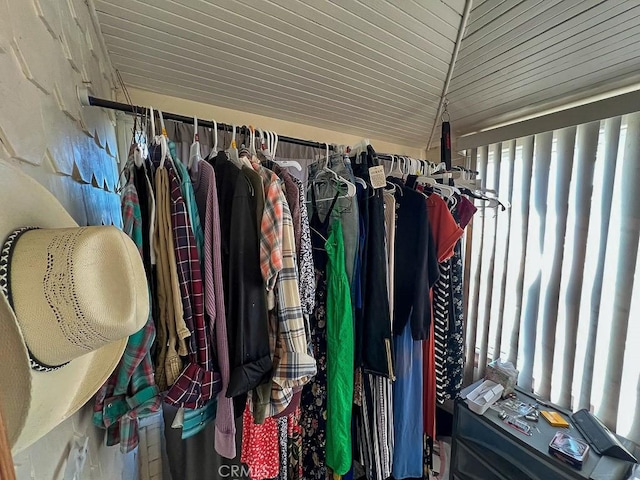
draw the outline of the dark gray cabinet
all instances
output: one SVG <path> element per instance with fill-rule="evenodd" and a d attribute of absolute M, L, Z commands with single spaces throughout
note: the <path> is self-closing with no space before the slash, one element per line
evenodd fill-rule
<path fill-rule="evenodd" d="M 454 480 L 570 480 L 590 479 L 625 480 L 632 464 L 615 459 L 600 456 L 591 450 L 581 471 L 571 467 L 548 454 L 548 445 L 557 430 L 541 418 L 532 436 L 525 435 L 500 421 L 497 412 L 490 409 L 482 417 L 469 410 L 464 400 L 457 400 L 455 405 L 452 449 L 451 470 Z M 535 402 L 534 398 L 518 391 L 519 398 L 526 403 Z M 566 432 L 578 438 L 582 438 L 574 426 Z"/>

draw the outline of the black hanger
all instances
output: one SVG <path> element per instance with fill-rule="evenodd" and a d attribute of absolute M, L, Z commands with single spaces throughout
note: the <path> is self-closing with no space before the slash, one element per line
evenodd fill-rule
<path fill-rule="evenodd" d="M 460 191 L 463 194 L 478 200 L 484 201 L 495 202 L 501 207 L 501 211 L 505 211 L 506 207 L 496 198 L 487 197 L 481 194 L 477 194 L 469 189 L 465 187 L 457 187 Z"/>

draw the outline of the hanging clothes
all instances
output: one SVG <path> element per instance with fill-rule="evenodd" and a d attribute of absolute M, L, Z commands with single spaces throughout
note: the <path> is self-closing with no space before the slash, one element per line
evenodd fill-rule
<path fill-rule="evenodd" d="M 187 167 L 175 156 L 175 160 L 174 164 L 180 179 L 180 187 L 185 203 L 192 228 L 198 254 L 198 258 L 203 262 L 204 246 L 204 234 L 192 183 Z M 173 145 L 175 151 L 175 144 L 171 141 L 169 146 Z"/>
<path fill-rule="evenodd" d="M 359 238 L 359 213 L 356 199 L 345 197 L 338 199 L 334 211 L 342 223 L 345 247 L 345 264 L 350 285 L 353 287 L 354 270 Z M 322 166 L 319 162 L 309 165 L 308 183 L 314 185 L 318 198 L 331 198 L 334 193 L 334 186 L 329 182 L 322 181 L 318 183 L 317 179 L 325 179 L 327 175 L 322 172 Z M 348 156 L 337 154 L 332 154 L 326 163 L 329 168 L 337 175 L 346 179 L 352 183 L 355 182 L 352 166 Z M 329 202 L 322 202 L 318 207 L 322 216 L 327 214 L 326 208 Z"/>
<path fill-rule="evenodd" d="M 362 291 L 364 295 L 361 315 L 356 316 L 361 351 L 358 356 L 361 362 L 358 366 L 362 367 L 364 372 L 394 378 L 393 365 L 392 337 L 387 280 L 388 261 L 385 251 L 386 237 L 385 227 L 383 189 L 373 189 L 369 175 L 369 168 L 377 166 L 378 162 L 375 152 L 370 145 L 368 150 L 355 160 L 353 173 L 370 185 L 363 193 L 362 204 L 366 204 L 366 229 L 361 273 Z"/>
<path fill-rule="evenodd" d="M 287 417 L 287 441 L 288 463 L 287 480 L 301 480 L 303 477 L 303 465 L 302 461 L 303 457 L 303 449 L 301 419 L 301 409 L 298 407 L 292 414 Z"/>
<path fill-rule="evenodd" d="M 172 166 L 168 164 L 171 204 L 171 218 L 174 237 L 176 262 L 184 312 L 185 323 L 191 334 L 188 344 L 188 356 L 189 362 L 170 387 L 165 398 L 167 402 L 187 408 L 199 408 L 217 395 L 221 388 L 220 374 L 213 369 L 211 345 L 211 334 L 204 317 L 204 286 L 202 280 L 202 273 L 195 239 L 177 175 Z"/>
<path fill-rule="evenodd" d="M 156 275 L 156 286 L 159 314 L 157 326 L 157 340 L 158 350 L 155 366 L 157 384 L 161 391 L 165 391 L 173 382 L 182 368 L 182 363 L 176 349 L 176 343 L 180 342 L 182 354 L 187 355 L 186 339 L 191 334 L 186 325 L 180 331 L 176 331 L 176 323 L 183 318 L 184 313 L 177 271 L 171 222 L 171 202 L 169 192 L 169 178 L 167 169 L 163 166 L 157 168 L 155 174 L 156 219 L 155 242 L 157 264 Z M 171 334 L 172 342 L 168 341 Z M 154 151 L 152 147 L 150 154 Z"/>
<path fill-rule="evenodd" d="M 327 471 L 326 464 L 327 404 L 327 299 L 327 281 L 326 268 L 328 260 L 325 244 L 329 234 L 329 224 L 340 193 L 335 193 L 326 214 L 325 218 L 321 221 L 315 191 L 312 187 L 312 213 L 310 224 L 314 261 L 316 272 L 316 295 L 315 310 L 310 320 L 311 335 L 317 367 L 317 373 L 310 383 L 304 387 L 301 400 L 302 413 L 300 422 L 302 429 L 303 453 L 302 464 L 305 478 L 313 480 L 326 480 Z"/>
<path fill-rule="evenodd" d="M 198 172 L 193 184 L 196 202 L 201 219 L 201 223 L 204 227 L 203 236 L 205 299 L 205 306 L 211 329 L 215 333 L 216 357 L 220 369 L 222 381 L 222 388 L 217 400 L 215 443 L 216 452 L 227 458 L 232 458 L 236 457 L 235 442 L 235 424 L 232 399 L 226 396 L 229 380 L 229 354 L 225 306 L 224 299 L 221 246 L 220 219 L 215 172 L 211 165 L 203 161 L 198 165 Z"/>
<path fill-rule="evenodd" d="M 334 219 L 325 246 L 327 254 L 327 308 L 326 312 L 327 350 L 327 430 L 326 447 L 327 465 L 335 473 L 342 475 L 348 472 L 352 463 L 352 446 L 351 429 L 354 370 L 354 332 L 350 289 L 344 265 L 344 247 L 341 222 Z"/>
<path fill-rule="evenodd" d="M 267 161 L 262 163 L 277 174 L 284 183 L 287 202 L 290 208 L 293 221 L 295 240 L 295 245 L 298 258 L 299 286 L 301 303 L 304 313 L 309 315 L 313 312 L 315 300 L 315 277 L 313 265 L 313 259 L 305 190 L 302 182 L 276 163 Z"/>
<path fill-rule="evenodd" d="M 414 340 L 423 340 L 429 338 L 429 327 L 431 323 L 431 302 L 428 292 L 438 278 L 439 272 L 433 237 L 429 223 L 425 195 L 405 186 L 402 181 L 390 177 L 389 181 L 396 183 L 403 193 L 396 193 L 396 201 L 399 206 L 397 210 L 394 287 L 394 334 L 402 335 L 405 325 L 409 323 Z"/>
<path fill-rule="evenodd" d="M 355 401 L 361 407 L 356 409 L 355 427 L 357 434 L 357 448 L 368 478 L 381 479 L 391 475 L 393 434 L 393 404 L 391 382 L 395 375 L 389 288 L 389 273 L 387 231 L 385 212 L 384 189 L 372 187 L 368 169 L 377 166 L 378 162 L 375 151 L 369 146 L 366 151 L 352 160 L 355 175 L 363 180 L 366 186 L 359 182 L 357 186 L 360 217 L 360 242 L 355 275 L 356 286 L 360 283 L 356 293 L 357 365 L 359 369 L 356 374 L 361 386 Z"/>
<path fill-rule="evenodd" d="M 265 291 L 260 266 L 260 256 L 257 226 L 255 221 L 256 203 L 255 195 L 239 168 L 229 161 L 224 152 L 220 152 L 211 162 L 215 171 L 219 199 L 220 217 L 223 282 L 225 289 L 225 309 L 227 317 L 227 331 L 229 343 L 230 375 L 227 397 L 235 397 L 236 415 L 241 414 L 244 408 L 244 400 L 243 395 L 269 380 L 272 366 L 269 345 Z"/>
<path fill-rule="evenodd" d="M 447 342 L 446 353 L 447 377 L 447 386 L 444 394 L 449 398 L 456 398 L 463 386 L 464 361 L 464 317 L 463 294 L 463 264 L 461 240 L 456 243 L 453 257 L 451 258 L 450 307 L 448 331 L 446 333 Z M 459 223 L 461 228 L 467 227 L 465 222 L 464 227 L 461 223 L 458 208 L 465 198 L 461 196 L 452 212 L 455 221 Z"/>
<path fill-rule="evenodd" d="M 395 479 L 414 478 L 423 478 L 423 352 L 422 341 L 417 341 L 412 338 L 411 326 L 407 323 L 402 334 L 395 337 L 396 365 L 397 378 L 393 388 L 394 422 L 394 451 L 392 472 Z"/>
<path fill-rule="evenodd" d="M 436 254 L 427 211 L 426 198 L 423 194 L 405 186 L 398 179 L 390 178 L 396 184 L 397 222 L 395 254 L 394 291 L 394 326 L 396 354 L 396 380 L 393 391 L 395 441 L 393 464 L 393 476 L 398 479 L 423 476 L 423 449 L 425 416 L 424 411 L 426 392 L 424 363 L 425 353 L 423 340 L 433 339 L 432 328 L 430 290 L 437 280 L 439 274 Z"/>
<path fill-rule="evenodd" d="M 243 429 L 241 461 L 249 467 L 250 475 L 251 480 L 260 480 L 276 478 L 279 474 L 280 468 L 280 458 L 278 425 L 275 419 L 271 418 L 266 418 L 262 424 L 256 424 L 248 403 L 243 416 Z"/>
<path fill-rule="evenodd" d="M 454 253 L 455 246 L 463 235 L 464 230 L 460 228 L 451 213 L 447 204 L 441 197 L 434 193 L 429 196 L 427 203 L 431 228 L 434 233 L 434 238 L 439 265 L 440 274 L 433 290 L 434 327 L 436 387 L 436 396 L 438 403 L 442 403 L 447 399 L 448 379 L 448 338 L 450 315 L 451 293 L 451 264 L 450 260 Z"/>
<path fill-rule="evenodd" d="M 121 360 L 116 369 L 97 393 L 94 408 L 93 421 L 96 426 L 107 429 L 107 437 L 106 441 L 108 446 L 120 444 L 120 451 L 125 454 L 135 449 L 139 444 L 138 427 L 139 419 L 159 411 L 161 403 L 161 398 L 154 379 L 150 350 L 155 338 L 155 328 L 151 310 L 144 327 L 129 338 Z M 123 231 L 132 239 L 143 258 L 143 222 L 139 199 L 134 180 L 135 174 L 133 165 L 130 161 L 126 168 L 127 180 L 122 192 Z"/>
<path fill-rule="evenodd" d="M 396 224 L 396 201 L 392 192 L 384 191 L 384 210 L 386 241 L 386 246 L 385 250 L 387 255 L 387 280 L 390 316 L 390 321 L 392 326 L 394 306 L 394 292 L 395 252 Z"/>

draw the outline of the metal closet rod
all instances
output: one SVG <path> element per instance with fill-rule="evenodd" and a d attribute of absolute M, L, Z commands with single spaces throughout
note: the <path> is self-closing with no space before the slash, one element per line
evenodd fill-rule
<path fill-rule="evenodd" d="M 89 105 L 104 108 L 120 111 L 132 114 L 139 114 L 148 110 L 148 108 L 94 97 L 88 96 Z M 278 141 L 292 144 L 321 149 L 326 149 L 326 144 L 324 143 L 284 136 L 278 136 Z M 162 111 L 163 118 L 166 120 L 171 120 L 194 125 L 194 118 L 186 116 Z M 213 128 L 214 126 L 213 122 L 208 120 L 198 118 L 198 126 Z M 233 126 L 218 122 L 217 129 L 230 132 L 233 130 Z M 238 133 L 246 135 L 250 134 L 250 129 L 245 126 L 236 126 Z M 334 151 L 334 146 L 329 143 L 329 149 Z"/>

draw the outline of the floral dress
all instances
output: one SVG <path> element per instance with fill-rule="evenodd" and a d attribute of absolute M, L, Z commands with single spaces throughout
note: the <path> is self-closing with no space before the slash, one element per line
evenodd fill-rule
<path fill-rule="evenodd" d="M 450 279 L 451 296 L 450 297 L 450 318 L 448 326 L 447 339 L 447 384 L 445 388 L 447 394 L 449 398 L 456 398 L 462 388 L 463 381 L 464 361 L 465 357 L 464 350 L 464 333 L 463 329 L 464 323 L 463 289 L 463 266 L 461 240 L 455 245 L 454 255 L 451 260 Z M 452 212 L 456 222 L 461 221 L 456 208 Z"/>
<path fill-rule="evenodd" d="M 317 365 L 317 373 L 313 380 L 303 388 L 301 400 L 301 418 L 300 423 L 303 444 L 302 449 L 302 464 L 305 480 L 327 480 L 326 455 L 327 405 L 327 339 L 326 318 L 327 296 L 327 253 L 325 249 L 325 243 L 328 236 L 331 214 L 339 193 L 335 197 L 324 219 L 320 219 L 316 206 L 315 189 L 311 188 L 312 196 L 313 212 L 310 222 L 314 261 L 316 276 L 316 296 L 315 309 L 310 318 L 311 337 Z"/>

